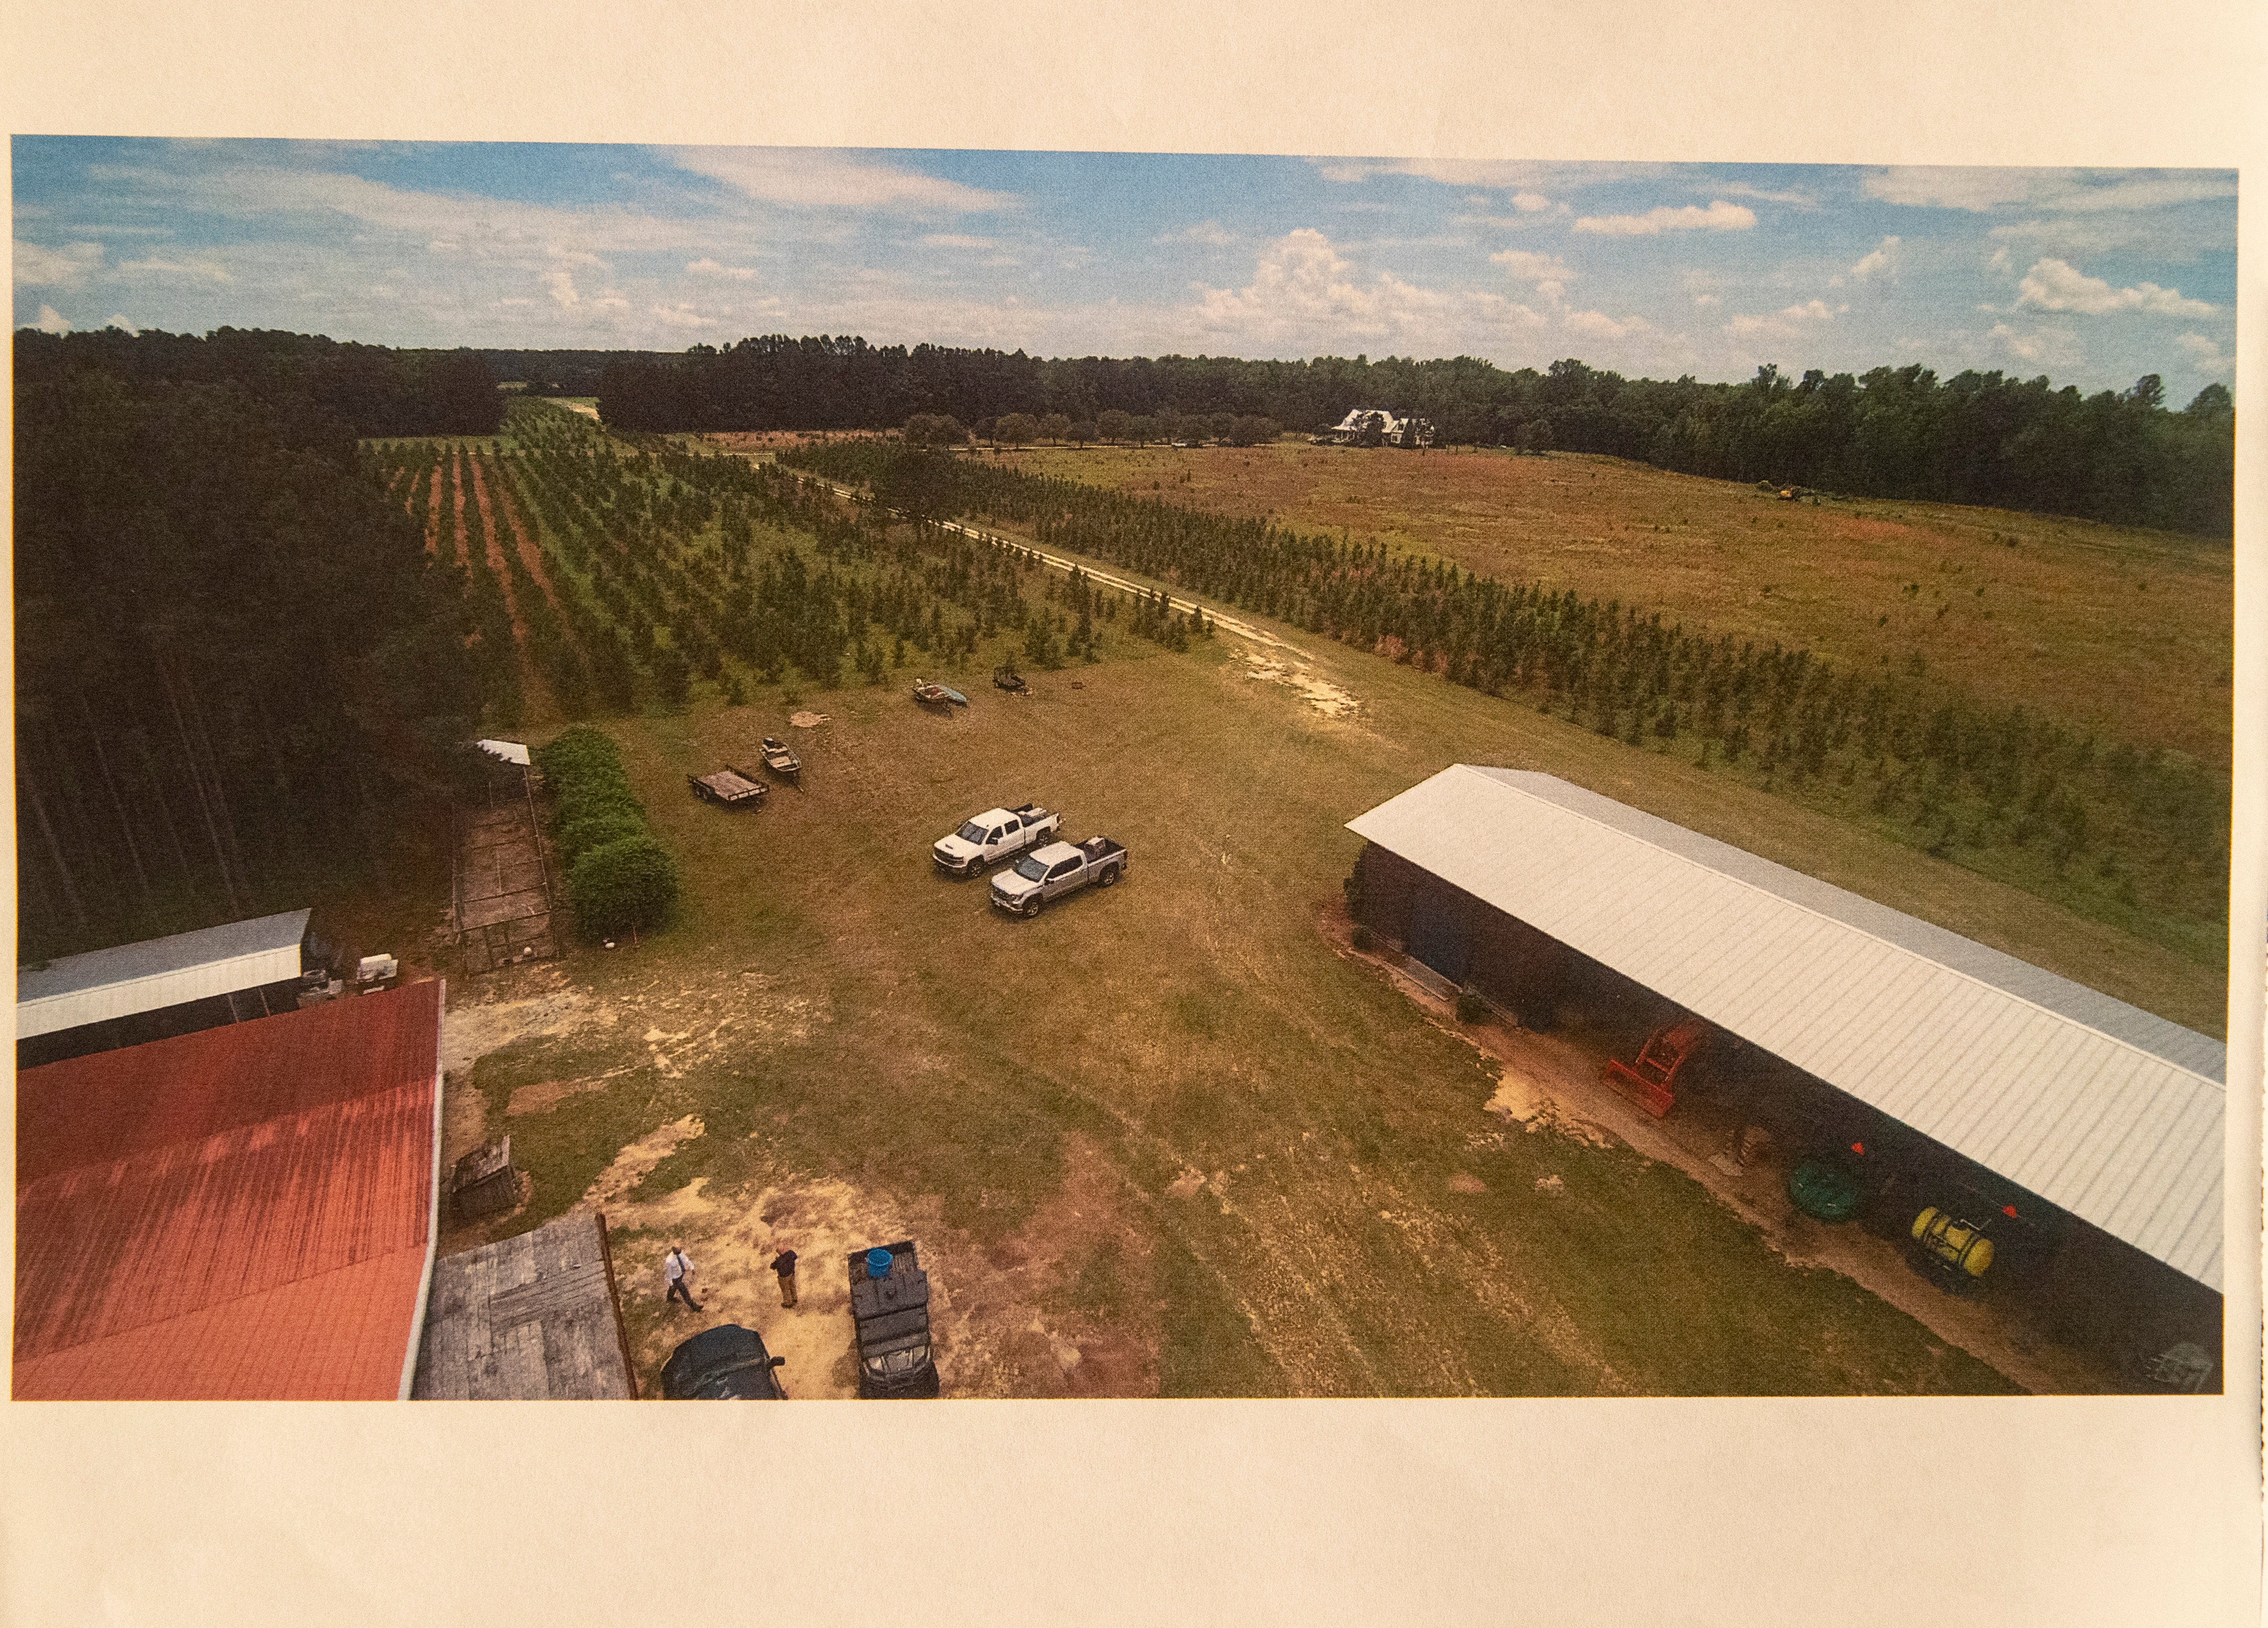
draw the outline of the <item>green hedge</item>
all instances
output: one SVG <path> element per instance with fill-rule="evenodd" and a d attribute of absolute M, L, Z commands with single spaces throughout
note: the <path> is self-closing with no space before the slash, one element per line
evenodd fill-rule
<path fill-rule="evenodd" d="M 666 924 L 674 910 L 680 882 L 673 859 L 650 835 L 637 835 L 592 848 L 574 862 L 568 878 L 568 890 L 578 933 L 593 939 L 622 935 L 633 930 L 651 931 Z"/>
<path fill-rule="evenodd" d="M 583 855 L 595 848 L 630 837 L 648 835 L 648 829 L 641 814 L 616 809 L 601 809 L 560 821 L 556 826 L 556 841 L 562 864 L 571 868 Z"/>
<path fill-rule="evenodd" d="M 648 830 L 644 807 L 632 790 L 615 742 L 600 729 L 577 725 L 533 754 L 554 798 L 553 830 L 562 861 L 568 868 L 567 890 L 578 932 L 586 939 L 596 939 L 666 925 L 678 897 L 679 877 L 674 862 Z"/>

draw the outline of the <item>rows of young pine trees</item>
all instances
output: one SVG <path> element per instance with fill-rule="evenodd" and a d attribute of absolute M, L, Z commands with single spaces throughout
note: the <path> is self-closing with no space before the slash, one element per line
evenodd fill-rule
<path fill-rule="evenodd" d="M 1768 788 L 1859 818 L 1939 855 L 1952 854 L 2210 958 L 2220 953 L 2225 916 L 2229 789 L 2227 778 L 2179 755 L 2075 731 L 2029 707 L 1992 707 L 1910 665 L 1874 674 L 1833 665 L 1806 650 L 1742 642 L 1668 621 L 1658 612 L 1530 584 L 1508 584 L 1370 541 L 1317 534 L 863 438 L 815 444 L 784 455 L 788 463 L 840 483 L 927 493 L 932 512 L 1018 523 L 1044 546 L 1094 558 L 1414 666 L 1489 694 L 1510 696 L 1634 747 L 1683 753 L 1705 765 L 1729 766 Z"/>
<path fill-rule="evenodd" d="M 1101 659 L 1108 628 L 1181 649 L 1204 627 L 1156 599 L 1100 590 L 1084 576 L 1049 573 L 1023 550 L 993 546 L 932 525 L 849 511 L 783 470 L 659 439 L 628 444 L 564 409 L 534 401 L 516 404 L 496 442 L 382 444 L 375 450 L 385 487 L 423 527 L 440 567 L 458 573 L 478 631 L 473 642 L 499 727 L 519 719 L 523 667 L 567 718 L 686 704 L 696 682 L 709 681 L 729 704 L 747 701 L 751 684 L 832 689 L 849 682 L 886 683 L 914 664 L 954 674 L 996 660 L 1044 668 Z M 541 582 L 522 560 L 522 539 L 544 567 Z M 490 541 L 507 568 L 500 577 L 490 564 Z M 511 631 L 515 610 L 525 637 L 516 651 Z"/>

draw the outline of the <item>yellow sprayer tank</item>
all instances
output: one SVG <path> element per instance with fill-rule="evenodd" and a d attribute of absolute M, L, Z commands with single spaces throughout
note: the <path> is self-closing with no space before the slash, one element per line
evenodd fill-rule
<path fill-rule="evenodd" d="M 1947 1265 L 1965 1272 L 1971 1278 L 1982 1278 L 1992 1261 L 1994 1248 L 1991 1239 L 1984 1235 L 1982 1229 L 1957 1220 L 1952 1214 L 1932 1206 L 1919 1212 L 1911 1227 L 1911 1236 L 1924 1249 Z"/>

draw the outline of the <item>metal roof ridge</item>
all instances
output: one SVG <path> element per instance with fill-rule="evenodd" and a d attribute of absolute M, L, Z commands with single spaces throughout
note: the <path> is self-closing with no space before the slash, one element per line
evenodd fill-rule
<path fill-rule="evenodd" d="M 2099 1036 L 2103 1040 L 2196 1079 L 2213 1087 L 2226 1098 L 2228 1088 L 2226 1079 L 2218 1079 L 2120 1036 L 2044 1006 L 2031 998 L 1947 962 L 1922 954 L 1859 924 L 1827 913 L 1783 894 L 1776 892 L 1730 873 L 1705 864 L 1651 838 L 1616 826 L 1595 816 L 1535 795 L 1485 772 L 1483 766 L 1458 763 L 1450 767 L 1471 772 L 1487 784 L 1506 792 L 1528 797 L 1530 800 L 1543 803 L 1570 815 L 1620 836 L 1641 842 L 1690 866 L 1705 870 L 1735 885 L 1774 900 L 1819 919 L 1861 934 L 1872 940 L 1896 951 L 1908 959 L 1937 968 L 2007 998 L 2019 1002 L 2057 1021 Z M 1862 900 L 1864 896 L 1818 878 L 1808 878 L 1812 881 Z M 1910 915 L 1889 906 L 1882 905 L 1877 901 L 1865 901 L 1900 915 Z M 1778 863 L 1762 855 L 1749 854 L 1753 858 L 1775 866 Z M 1639 809 L 1639 813 L 1646 814 L 1651 818 L 1660 820 L 1661 816 L 1651 814 L 1650 811 Z M 2117 1000 L 2117 997 L 2104 995 L 2104 991 L 2093 991 L 2109 999 Z M 1933 926 L 1937 924 L 1926 923 L 1925 918 L 1916 917 L 1911 918 Z M 1604 797 L 1603 793 L 1593 792 L 1590 795 Z M 1577 786 L 1579 790 L 1588 792 L 1591 788 Z M 1707 836 L 1707 833 L 1695 832 L 1697 836 Z M 1940 927 L 1940 931 L 1949 932 L 1953 930 Z M 1570 785 L 1575 785 L 1575 782 L 1563 782 Z M 2120 1002 L 2131 1006 L 2132 1003 Z M 1723 839 L 1708 838 L 1718 842 Z M 2062 976 L 2051 972 L 2050 976 Z M 2146 1010 L 2136 1007 L 2137 1012 Z M 1665 820 L 1664 823 L 1675 824 Z M 2076 983 L 2077 980 L 2066 980 Z M 1793 867 L 1782 867 L 1793 871 Z M 2021 957 L 2010 957 L 2021 961 Z M 1963 938 L 1967 935 L 1955 934 Z M 2083 989 L 2089 986 L 2079 985 Z M 2169 1022 L 2172 1020 L 2160 1020 Z"/>

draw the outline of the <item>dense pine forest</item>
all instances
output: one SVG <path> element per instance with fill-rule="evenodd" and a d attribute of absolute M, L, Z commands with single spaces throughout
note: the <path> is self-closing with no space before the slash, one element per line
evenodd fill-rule
<path fill-rule="evenodd" d="M 2208 961 L 2224 953 L 2229 786 L 2226 775 L 2146 744 L 2082 735 L 2026 707 L 1991 708 L 1916 667 L 1874 673 L 1840 669 L 1804 649 L 1764 648 L 1670 622 L 1652 608 L 1503 582 L 1346 536 L 1310 534 L 868 438 L 812 445 L 781 454 L 787 464 L 872 490 L 880 501 L 938 519 L 962 515 L 1020 524 L 1040 542 L 1146 575 L 1567 718 L 1634 747 L 1674 750 L 2084 909 Z"/>
<path fill-rule="evenodd" d="M 394 800 L 481 718 L 482 701 L 455 580 L 429 562 L 416 527 L 386 497 L 356 442 L 357 425 L 328 403 L 359 403 L 375 421 L 441 429 L 458 420 L 437 374 L 379 351 L 246 335 L 202 341 L 112 335 L 17 337 L 15 391 L 16 753 L 21 954 L 27 960 L 303 902 L 323 881 L 386 859 Z"/>
<path fill-rule="evenodd" d="M 223 327 L 204 338 L 147 330 L 135 335 L 113 328 L 57 336 L 26 328 L 17 332 L 15 353 L 18 383 L 85 372 L 103 372 L 141 383 L 232 385 L 284 410 L 324 412 L 342 421 L 357 436 L 487 435 L 496 431 L 504 409 L 494 372 L 477 352 L 401 350 L 274 330 L 243 330 Z"/>
<path fill-rule="evenodd" d="M 769 335 L 677 355 L 612 358 L 599 373 L 599 409 L 609 426 L 626 431 L 896 429 L 915 415 L 947 415 L 973 428 L 1012 414 L 1060 419 L 1059 433 L 1079 439 L 1119 438 L 1136 419 L 1139 433 L 1163 439 L 1206 433 L 1215 416 L 1266 418 L 1302 431 L 1325 428 L 1358 404 L 1414 412 L 1435 422 L 1441 441 L 1611 454 L 1705 476 L 1804 485 L 1845 494 L 2023 509 L 2219 537 L 2231 534 L 2235 410 L 2227 388 L 2211 384 L 2181 411 L 2169 410 L 2154 374 L 2118 394 L 1970 372 L 1943 380 L 1919 365 L 1791 379 L 1769 365 L 1742 385 L 1624 379 L 1571 359 L 1510 372 L 1476 358 L 1265 362 L 1222 357 L 1041 359 L 990 350 L 868 346 L 862 339 Z"/>

